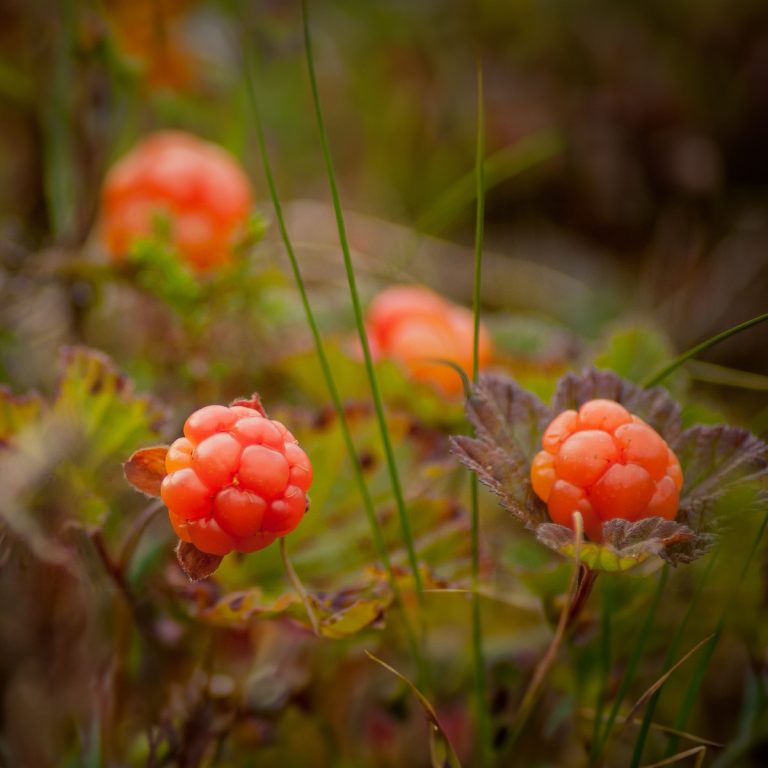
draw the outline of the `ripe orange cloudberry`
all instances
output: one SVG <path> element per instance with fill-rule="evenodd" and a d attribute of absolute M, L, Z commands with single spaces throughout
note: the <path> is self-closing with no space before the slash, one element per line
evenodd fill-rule
<path fill-rule="evenodd" d="M 168 508 L 171 523 L 178 537 L 205 553 L 222 556 L 232 551 L 255 552 L 291 532 L 300 522 L 308 506 L 307 492 L 312 480 L 312 464 L 294 437 L 280 421 L 272 420 L 251 407 L 210 405 L 191 414 L 184 425 L 184 434 L 169 447 L 165 460 L 166 475 L 162 482 L 161 496 Z"/>
<path fill-rule="evenodd" d="M 679 494 L 683 479 L 678 459 L 661 436 L 651 427 L 618 403 L 610 400 L 596 399 L 584 403 L 578 411 L 568 410 L 561 413 L 550 423 L 542 438 L 542 449 L 534 458 L 531 468 L 531 480 L 534 492 L 546 503 L 552 521 L 573 528 L 572 513 L 578 510 L 583 517 L 585 534 L 594 541 L 600 541 L 602 522 L 616 518 L 632 521 L 650 517 L 675 518 L 679 504 Z"/>
<path fill-rule="evenodd" d="M 194 268 L 202 272 L 231 262 L 233 246 L 244 234 L 252 202 L 251 186 L 247 177 L 231 155 L 218 146 L 182 132 L 167 131 L 153 134 L 117 162 L 106 176 L 102 192 L 102 231 L 105 244 L 111 256 L 118 261 L 125 258 L 137 238 L 151 236 L 156 216 L 166 216 L 169 222 L 171 242 L 181 256 Z"/>
<path fill-rule="evenodd" d="M 427 287 L 411 285 L 389 287 L 375 298 L 368 311 L 366 321 L 369 341 L 375 354 L 393 359 L 401 363 L 415 381 L 428 382 L 447 395 L 456 395 L 464 391 L 460 375 L 439 360 L 449 360 L 468 372 L 472 370 L 473 343 L 473 315 L 468 309 L 451 303 Z M 479 368 L 487 367 L 492 355 L 492 346 L 487 329 L 481 323 L 478 352 Z"/>

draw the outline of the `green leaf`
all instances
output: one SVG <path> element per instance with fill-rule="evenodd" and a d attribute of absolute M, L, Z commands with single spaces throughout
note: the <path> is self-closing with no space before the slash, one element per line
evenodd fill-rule
<path fill-rule="evenodd" d="M 7 442 L 16 434 L 26 427 L 34 424 L 41 414 L 44 406 L 42 398 L 35 394 L 15 396 L 7 387 L 0 386 L 0 446 Z"/>

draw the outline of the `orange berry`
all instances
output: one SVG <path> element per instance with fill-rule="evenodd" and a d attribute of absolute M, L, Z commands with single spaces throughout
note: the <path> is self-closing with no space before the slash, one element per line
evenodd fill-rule
<path fill-rule="evenodd" d="M 137 238 L 151 235 L 154 216 L 161 212 L 169 217 L 172 241 L 181 256 L 196 269 L 206 270 L 231 262 L 232 248 L 245 227 L 252 203 L 252 198 L 249 180 L 232 156 L 220 147 L 183 132 L 169 131 L 152 135 L 117 162 L 106 177 L 102 193 L 102 227 L 105 244 L 115 260 L 123 259 Z"/>
<path fill-rule="evenodd" d="M 617 402 L 604 399 L 596 399 L 583 404 L 579 410 L 580 429 L 597 429 L 609 432 L 614 432 L 616 428 L 631 421 L 631 416 L 627 410 Z"/>
<path fill-rule="evenodd" d="M 622 456 L 625 463 L 637 464 L 645 468 L 654 480 L 659 480 L 666 472 L 668 461 L 669 450 L 664 440 L 650 426 L 643 424 L 629 423 L 619 427 L 615 433 L 615 438 L 622 452 Z"/>
<path fill-rule="evenodd" d="M 577 430 L 579 425 L 579 420 L 577 412 L 572 410 L 567 410 L 556 416 L 545 431 L 542 440 L 542 445 L 545 450 L 553 454 L 556 454 L 563 442 Z"/>
<path fill-rule="evenodd" d="M 590 498 L 594 508 L 602 520 L 617 518 L 636 520 L 647 507 L 654 493 L 656 487 L 649 473 L 641 466 L 634 464 L 617 464 L 610 467 L 594 485 L 590 491 Z"/>
<path fill-rule="evenodd" d="M 305 494 L 297 486 L 288 486 L 282 497 L 272 502 L 270 506 L 269 514 L 265 520 L 263 530 L 280 536 L 284 536 L 296 527 L 307 510 L 307 500 Z"/>
<path fill-rule="evenodd" d="M 312 481 L 312 463 L 292 434 L 279 421 L 271 420 L 244 406 L 208 406 L 193 413 L 185 423 L 185 437 L 177 439 L 166 454 L 166 474 L 161 487 L 161 496 L 168 507 L 171 524 L 179 538 L 210 554 L 223 555 L 234 549 L 250 552 L 266 547 L 277 537 L 286 535 L 298 525 L 308 506 L 307 492 Z"/>
<path fill-rule="evenodd" d="M 257 493 L 268 500 L 274 499 L 282 494 L 288 485 L 290 468 L 284 454 L 268 447 L 260 445 L 251 445 L 243 450 L 238 475 L 238 482 L 244 487 Z"/>
<path fill-rule="evenodd" d="M 531 481 L 533 489 L 537 496 L 547 503 L 551 490 L 556 478 L 554 463 L 554 456 L 548 452 L 541 450 L 534 458 L 531 469 Z"/>
<path fill-rule="evenodd" d="M 209 517 L 188 522 L 188 528 L 191 541 L 198 550 L 209 554 L 223 556 L 232 551 L 236 545 L 236 540 L 231 536 L 222 530 L 215 518 Z"/>
<path fill-rule="evenodd" d="M 169 473 L 163 480 L 161 487 L 161 496 L 167 507 L 177 515 L 187 520 L 194 520 L 208 516 L 211 511 L 213 494 L 210 488 L 201 480 L 193 469 L 188 467 Z"/>
<path fill-rule="evenodd" d="M 633 521 L 647 517 L 675 518 L 679 504 L 679 493 L 683 479 L 678 459 L 658 433 L 646 423 L 613 401 L 599 399 L 584 403 L 578 412 L 569 409 L 556 416 L 544 432 L 541 451 L 534 458 L 531 468 L 531 482 L 534 491 L 546 504 L 553 522 L 572 527 L 571 517 L 574 510 L 580 511 L 584 519 L 584 531 L 593 542 L 602 540 L 602 522 L 617 518 Z"/>
<path fill-rule="evenodd" d="M 614 438 L 608 433 L 600 430 L 585 430 L 573 434 L 562 443 L 555 459 L 555 468 L 557 477 L 584 488 L 588 487 L 595 483 L 611 464 L 618 460 L 620 454 Z"/>
<path fill-rule="evenodd" d="M 227 431 L 234 426 L 238 418 L 229 408 L 219 405 L 210 405 L 199 409 L 189 416 L 184 425 L 184 434 L 191 443 L 196 444 L 215 433 Z"/>
<path fill-rule="evenodd" d="M 414 380 L 430 383 L 449 397 L 463 393 L 462 379 L 444 360 L 453 363 L 471 375 L 473 360 L 474 321 L 472 312 L 465 308 L 452 304 L 429 289 L 419 286 L 395 286 L 381 293 L 374 301 L 369 309 L 366 322 L 371 349 L 376 351 L 377 356 L 384 356 L 400 362 Z M 478 344 L 478 364 L 481 369 L 487 366 L 492 356 L 492 343 L 487 329 L 481 323 Z"/>
<path fill-rule="evenodd" d="M 169 509 L 168 512 L 170 521 L 174 531 L 180 540 L 187 542 L 191 542 L 191 537 L 188 528 L 188 521 L 182 517 L 176 514 Z"/>
<path fill-rule="evenodd" d="M 165 460 L 166 473 L 170 473 L 182 468 L 191 466 L 192 458 L 192 454 L 194 447 L 188 439 L 182 437 L 174 441 L 169 448 Z"/>
<path fill-rule="evenodd" d="M 674 481 L 671 477 L 665 476 L 659 480 L 656 486 L 654 494 L 648 505 L 647 512 L 647 516 L 659 516 L 671 520 L 675 517 L 679 504 L 679 494 Z"/>
<path fill-rule="evenodd" d="M 201 441 L 194 450 L 192 458 L 192 467 L 200 479 L 212 487 L 219 487 L 229 484 L 238 470 L 243 449 L 242 445 L 235 437 L 228 433 L 216 433 Z"/>
<path fill-rule="evenodd" d="M 256 535 L 261 529 L 264 513 L 267 507 L 266 501 L 256 493 L 236 486 L 228 486 L 219 492 L 214 499 L 214 516 L 224 531 L 238 538 L 247 538 Z"/>
<path fill-rule="evenodd" d="M 595 539 L 600 527 L 601 522 L 596 514 L 584 490 L 566 481 L 557 479 L 554 483 L 549 496 L 548 507 L 551 517 L 554 522 L 567 527 L 573 527 L 573 513 L 579 511 L 583 519 L 584 531 L 590 538 Z"/>
<path fill-rule="evenodd" d="M 669 448 L 668 453 L 668 462 L 666 472 L 667 475 L 673 480 L 678 491 L 681 490 L 683 483 L 683 476 L 679 461 L 674 453 Z"/>

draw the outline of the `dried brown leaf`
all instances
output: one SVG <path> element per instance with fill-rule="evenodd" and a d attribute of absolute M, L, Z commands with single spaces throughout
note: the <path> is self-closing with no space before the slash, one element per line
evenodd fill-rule
<path fill-rule="evenodd" d="M 159 497 L 162 482 L 167 473 L 165 467 L 165 459 L 169 446 L 153 446 L 135 451 L 123 466 L 124 474 L 127 480 L 134 488 L 150 497 Z"/>
<path fill-rule="evenodd" d="M 216 571 L 223 559 L 221 556 L 203 553 L 190 543 L 179 541 L 176 550 L 177 559 L 181 568 L 191 581 L 198 581 L 209 577 Z"/>

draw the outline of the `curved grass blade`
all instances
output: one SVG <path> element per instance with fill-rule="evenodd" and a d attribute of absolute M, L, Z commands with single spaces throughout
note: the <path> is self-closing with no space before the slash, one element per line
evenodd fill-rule
<path fill-rule="evenodd" d="M 382 442 L 385 454 L 390 481 L 408 557 L 410 567 L 420 602 L 423 606 L 423 582 L 419 568 L 409 520 L 392 444 L 389 435 L 383 403 L 374 367 L 368 339 L 365 330 L 363 316 L 340 199 L 321 106 L 315 69 L 307 0 L 302 0 L 302 9 L 305 50 L 318 130 L 332 199 L 356 325 L 361 346 Z"/>
<path fill-rule="evenodd" d="M 489 189 L 519 175 L 541 163 L 545 162 L 559 154 L 563 148 L 562 140 L 555 132 L 545 131 L 522 138 L 513 145 L 504 148 L 482 160 L 483 166 L 480 170 L 483 176 L 483 186 L 481 191 L 477 186 L 477 170 L 471 171 L 452 184 L 420 218 L 416 226 L 419 231 L 438 236 L 465 209 L 470 206 L 474 198 L 476 203 L 480 192 L 485 193 Z"/>
<path fill-rule="evenodd" d="M 473 592 L 471 605 L 472 625 L 472 653 L 476 718 L 481 765 L 491 765 L 491 726 L 487 692 L 486 669 L 483 646 L 479 590 L 479 503 L 477 474 L 472 473 L 470 480 L 472 586 Z M 477 131 L 475 169 L 476 183 L 476 217 L 474 259 L 473 302 L 473 339 L 472 376 L 474 383 L 478 380 L 479 366 L 480 305 L 484 227 L 485 191 L 484 169 L 485 165 L 485 134 L 483 77 L 482 68 L 478 61 L 477 72 Z"/>
<path fill-rule="evenodd" d="M 650 609 L 647 614 L 631 656 L 619 685 L 615 698 L 602 734 L 593 747 L 596 761 L 599 765 L 605 743 L 609 738 L 623 700 L 629 689 L 639 662 L 644 650 L 659 607 L 666 584 L 669 571 L 669 565 L 665 563 L 662 569 Z"/>
<path fill-rule="evenodd" d="M 251 67 L 250 57 L 246 54 L 244 65 L 246 83 L 255 123 L 257 141 L 268 186 L 282 240 L 288 257 L 323 375 L 338 420 L 339 426 L 370 528 L 376 553 L 386 569 L 389 583 L 397 602 L 401 608 L 403 624 L 410 648 L 421 677 L 426 674 L 421 652 L 403 602 L 399 585 L 375 510 L 374 504 L 365 480 L 341 398 L 331 368 L 314 313 L 311 306 L 296 254 L 288 231 L 282 206 L 274 178 L 265 139 Z"/>
<path fill-rule="evenodd" d="M 662 761 L 654 763 L 643 768 L 660 768 L 677 763 L 686 758 L 697 755 L 697 759 L 692 768 L 702 768 L 707 750 L 705 746 L 698 746 L 664 759 Z"/>
<path fill-rule="evenodd" d="M 674 724 L 675 729 L 682 730 L 687 722 L 694 705 L 708 668 L 710 662 L 713 656 L 722 633 L 729 608 L 733 603 L 732 599 L 728 599 L 723 610 L 714 633 L 707 648 L 698 665 L 690 682 Z M 764 518 L 758 531 L 752 546 L 742 568 L 740 578 L 737 585 L 742 583 L 758 548 L 768 524 L 768 513 Z M 679 740 L 675 735 L 670 740 L 667 751 L 667 755 L 672 753 L 677 747 Z"/>
<path fill-rule="evenodd" d="M 461 764 L 457 755 L 438 719 L 435 709 L 423 693 L 406 677 L 385 662 L 366 650 L 366 655 L 372 660 L 393 674 L 409 687 L 421 705 L 430 723 L 430 747 L 432 768 L 461 768 Z"/>
<path fill-rule="evenodd" d="M 695 592 L 689 603 L 685 614 L 673 636 L 663 663 L 663 669 L 667 669 L 674 659 L 686 628 L 693 614 L 705 586 L 717 560 L 717 552 L 711 558 L 704 573 L 700 579 Z M 662 692 L 660 688 L 653 695 L 648 703 L 640 730 L 633 749 L 631 768 L 639 768 L 645 743 L 652 722 L 656 706 Z"/>
<path fill-rule="evenodd" d="M 700 353 L 733 336 L 756 325 L 768 320 L 768 313 L 764 313 L 724 331 L 704 341 L 676 357 L 667 366 L 643 381 L 643 387 L 649 387 L 655 386 L 687 361 Z"/>

